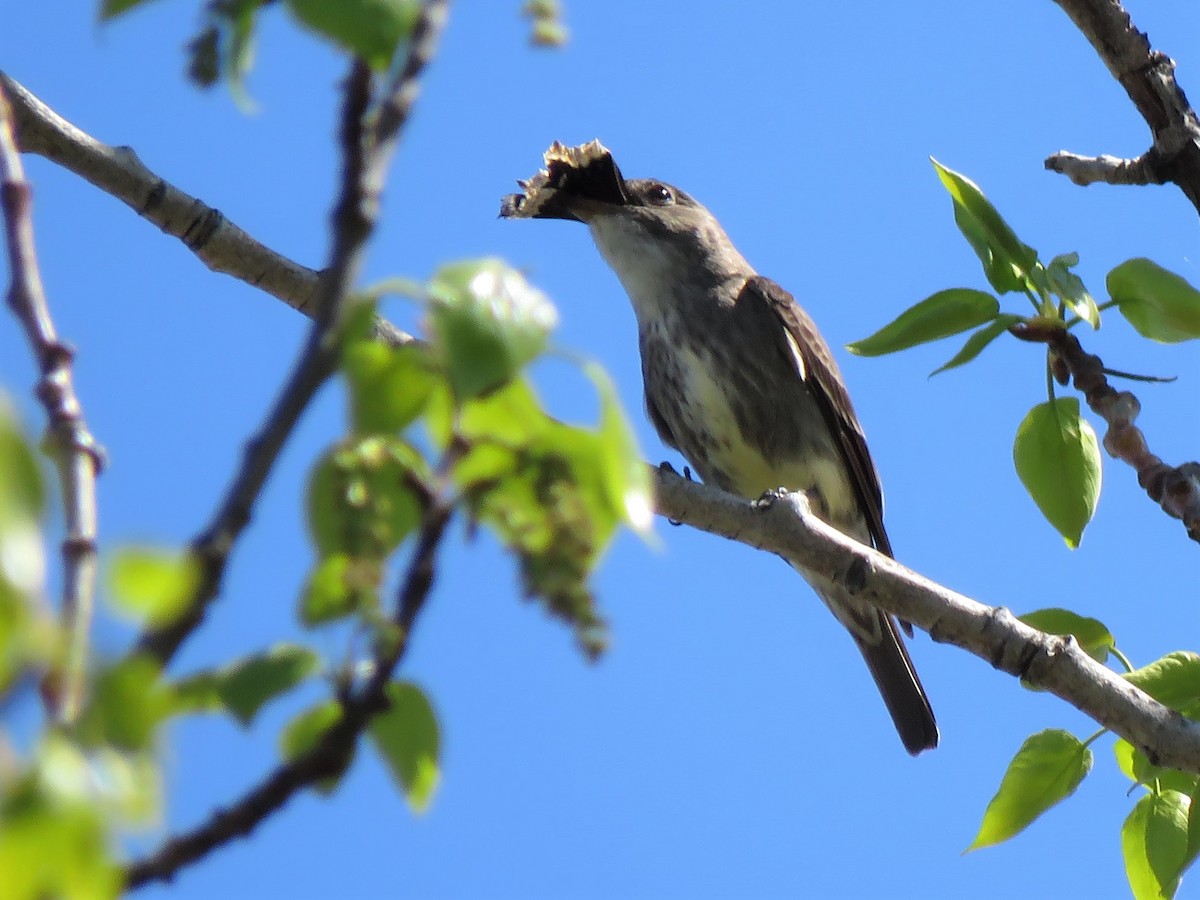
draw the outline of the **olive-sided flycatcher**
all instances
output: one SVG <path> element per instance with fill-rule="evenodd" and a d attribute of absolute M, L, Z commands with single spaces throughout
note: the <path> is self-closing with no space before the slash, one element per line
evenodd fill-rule
<path fill-rule="evenodd" d="M 864 435 L 831 352 L 811 319 L 783 287 L 757 274 L 731 242 L 714 216 L 688 194 L 659 180 L 623 178 L 605 147 L 597 141 L 571 149 L 555 143 L 545 155 L 547 168 L 521 186 L 526 193 L 503 198 L 502 217 L 569 219 L 587 223 L 597 246 L 629 295 L 637 320 L 647 414 L 663 441 L 683 454 L 706 482 L 751 500 L 777 488 L 806 492 L 817 515 L 840 531 L 891 556 L 892 552 L 882 519 L 882 492 Z M 935 718 L 893 618 L 845 589 L 828 572 L 800 571 L 852 637 L 867 663 L 907 751 L 914 755 L 939 743 Z"/>

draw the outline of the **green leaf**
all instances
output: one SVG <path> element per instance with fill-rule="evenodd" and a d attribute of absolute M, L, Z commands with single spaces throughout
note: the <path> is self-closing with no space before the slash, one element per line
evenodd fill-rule
<path fill-rule="evenodd" d="M 109 566 L 108 581 L 110 596 L 115 606 L 131 618 L 152 627 L 164 627 L 176 621 L 186 610 L 199 585 L 202 575 L 198 560 L 190 554 L 183 555 L 159 549 L 142 547 L 120 549 Z"/>
<path fill-rule="evenodd" d="M 129 753 L 102 747 L 90 754 L 91 779 L 97 793 L 100 805 L 113 818 L 130 827 L 152 827 L 160 823 L 163 789 L 161 774 L 152 754 L 147 752 Z"/>
<path fill-rule="evenodd" d="M 950 369 L 955 368 L 973 360 L 991 343 L 1015 324 L 1025 321 L 1025 317 L 1012 314 L 1001 313 L 992 321 L 972 334 L 957 354 L 939 368 L 930 373 L 930 377 Z"/>
<path fill-rule="evenodd" d="M 319 671 L 320 659 L 313 651 L 300 645 L 283 643 L 215 670 L 206 670 L 180 680 L 175 686 L 176 708 L 189 711 L 224 709 L 231 713 L 244 727 L 248 727 L 263 706 L 295 687 Z"/>
<path fill-rule="evenodd" d="M 1190 651 L 1175 651 L 1150 664 L 1122 676 L 1161 703 L 1184 714 L 1195 713 L 1200 706 L 1200 655 Z"/>
<path fill-rule="evenodd" d="M 327 700 L 297 715 L 285 727 L 280 736 L 280 751 L 284 761 L 290 761 L 313 750 L 324 735 L 341 720 L 341 705 L 335 701 Z M 328 795 L 334 792 L 353 759 L 354 749 L 353 743 L 345 760 L 340 762 L 337 772 L 316 782 L 314 786 L 323 794 Z"/>
<path fill-rule="evenodd" d="M 605 644 L 604 628 L 588 585 L 588 577 L 625 512 L 614 507 L 605 464 L 605 449 L 602 439 L 586 430 L 551 422 L 536 440 L 530 441 L 517 455 L 512 473 L 472 491 L 468 497 L 475 518 L 492 529 L 518 557 L 525 594 L 543 599 L 548 611 L 571 624 L 584 651 L 593 658 L 600 653 Z"/>
<path fill-rule="evenodd" d="M 145 4 L 149 0 L 102 0 L 100 14 L 100 20 L 105 21 L 110 20 L 134 8 Z"/>
<path fill-rule="evenodd" d="M 1107 627 L 1097 619 L 1082 616 L 1064 608 L 1047 608 L 1025 614 L 1018 617 L 1025 624 L 1049 634 L 1062 635 L 1072 635 L 1086 653 L 1098 662 L 1105 662 L 1111 649 L 1115 646 L 1115 639 Z"/>
<path fill-rule="evenodd" d="M 112 836 L 108 834 L 102 811 L 93 799 L 93 777 L 84 754 L 65 737 L 51 732 L 37 749 L 31 770 L 16 778 L 6 775 L 3 796 L 0 800 L 0 880 L 5 898 L 70 898 L 74 900 L 109 900 L 119 895 L 122 885 L 121 871 L 111 856 Z"/>
<path fill-rule="evenodd" d="M 1016 470 L 1024 486 L 1045 517 L 1059 532 L 1072 549 L 1078 546 L 1084 529 L 1094 513 L 1101 489 L 1101 461 L 1096 436 L 1090 425 L 1080 417 L 1078 399 L 1060 398 L 1039 404 L 1029 412 L 1018 428 L 1013 453 Z"/>
<path fill-rule="evenodd" d="M 556 311 L 546 296 L 530 285 L 522 275 L 497 258 L 446 266 L 438 270 L 430 285 L 430 314 L 433 342 L 459 401 L 481 395 L 509 381 L 544 348 L 548 335 L 558 321 Z"/>
<path fill-rule="evenodd" d="M 998 292 L 1003 293 L 1023 290 L 1028 275 L 1036 263 L 1036 251 L 1022 243 L 975 183 L 961 174 L 943 166 L 935 159 L 931 159 L 940 180 L 953 199 L 955 222 L 980 259 L 989 282 Z"/>
<path fill-rule="evenodd" d="M 59 656 L 62 634 L 44 607 L 34 603 L 5 577 L 4 571 L 0 569 L 0 696 L 5 696 L 13 684 L 22 678 L 53 667 Z"/>
<path fill-rule="evenodd" d="M 46 499 L 41 470 L 34 450 L 21 432 L 7 396 L 0 391 L 0 533 L 14 523 L 25 525 L 37 522 L 42 516 Z"/>
<path fill-rule="evenodd" d="M 186 45 L 187 63 L 186 75 L 193 85 L 202 89 L 209 89 L 217 83 L 221 75 L 220 45 L 221 37 L 219 29 L 214 25 L 209 25 L 204 28 Z"/>
<path fill-rule="evenodd" d="M 389 710 L 371 719 L 369 733 L 377 749 L 412 809 L 418 813 L 426 810 L 439 781 L 440 738 L 436 715 L 423 691 L 417 685 L 407 682 L 393 682 L 386 687 Z"/>
<path fill-rule="evenodd" d="M 877 356 L 895 352 L 957 334 L 992 320 L 999 314 L 999 301 L 990 293 L 964 288 L 955 288 L 939 291 L 911 307 L 890 323 L 872 335 L 847 346 L 848 351 L 861 356 Z"/>
<path fill-rule="evenodd" d="M 383 577 L 380 560 L 352 557 L 346 554 L 337 553 L 320 559 L 310 575 L 300 605 L 300 617 L 303 624 L 310 627 L 338 620 L 362 611 L 378 609 L 379 603 L 378 589 Z"/>
<path fill-rule="evenodd" d="M 1028 738 L 1010 763 L 996 794 L 989 803 L 979 830 L 968 851 L 1000 843 L 1016 835 L 1046 811 L 1072 794 L 1090 770 L 1093 759 L 1091 751 L 1073 735 L 1063 730 L 1045 730 Z"/>
<path fill-rule="evenodd" d="M 1135 258 L 1118 265 L 1107 275 L 1107 289 L 1112 300 L 1116 301 L 1122 314 L 1141 335 L 1158 342 L 1173 343 L 1200 337 L 1200 292 L 1182 277 L 1165 269 L 1148 259 Z"/>
<path fill-rule="evenodd" d="M 342 364 L 347 380 L 350 396 L 351 421 L 356 435 L 399 433 L 423 412 L 438 377 L 432 370 L 427 348 L 414 342 L 400 347 L 393 347 L 376 340 L 351 341 L 344 349 Z"/>
<path fill-rule="evenodd" d="M 1199 778 L 1194 775 L 1176 770 L 1153 765 L 1145 755 L 1126 740 L 1119 738 L 1114 743 L 1114 754 L 1119 770 L 1128 778 L 1137 784 L 1149 786 L 1153 785 L 1160 789 L 1170 789 L 1190 794 L 1197 789 Z"/>
<path fill-rule="evenodd" d="M 157 661 L 147 656 L 136 655 L 127 658 L 101 672 L 92 685 L 91 694 L 76 726 L 76 733 L 84 746 L 97 747 L 105 745 L 132 752 L 152 749 L 159 726 L 171 712 L 173 707 L 172 693 L 161 677 L 161 670 Z"/>
<path fill-rule="evenodd" d="M 1127 877 L 1134 896 L 1139 900 L 1155 900 L 1174 897 L 1188 856 L 1188 820 L 1191 798 L 1177 791 L 1167 790 L 1148 794 L 1140 799 L 1122 827 L 1121 838 Z"/>
<path fill-rule="evenodd" d="M 1069 269 L 1078 264 L 1079 258 L 1077 252 L 1056 256 L 1044 270 L 1049 288 L 1069 305 L 1081 319 L 1087 322 L 1095 329 L 1100 327 L 1100 313 L 1097 303 L 1079 277 Z"/>
<path fill-rule="evenodd" d="M 411 31 L 418 17 L 420 5 L 416 0 L 315 0 L 287 0 L 288 7 L 298 20 L 318 34 L 365 60 L 376 71 L 387 71 L 400 43 Z"/>
<path fill-rule="evenodd" d="M 376 435 L 349 441 L 333 448 L 319 459 L 310 476 L 307 496 L 308 522 L 315 546 L 321 556 L 343 553 L 355 557 L 379 562 L 386 558 L 417 525 L 423 514 L 423 507 L 413 490 L 413 480 L 424 480 L 427 466 L 417 451 L 400 438 Z"/>
<path fill-rule="evenodd" d="M 601 462 L 610 505 L 630 528 L 646 535 L 653 524 L 654 500 L 650 475 L 628 421 L 621 407 L 614 384 L 600 366 L 589 363 L 582 368 L 596 386 L 600 396 L 601 414 L 598 430 L 599 448 L 603 457 Z"/>

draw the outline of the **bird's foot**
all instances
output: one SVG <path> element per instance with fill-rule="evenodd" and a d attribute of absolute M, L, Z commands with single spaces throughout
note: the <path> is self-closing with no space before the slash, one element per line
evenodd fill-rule
<path fill-rule="evenodd" d="M 662 471 L 669 472 L 677 476 L 680 474 L 669 461 L 664 461 L 660 463 L 658 468 Z M 693 480 L 691 471 L 689 467 L 685 465 L 683 471 L 682 477 L 689 481 Z"/>
<path fill-rule="evenodd" d="M 671 463 L 665 460 L 659 463 L 659 472 L 669 472 L 673 475 L 679 474 Z M 691 481 L 691 469 L 685 466 L 683 468 L 683 476 L 686 480 Z M 682 526 L 683 522 L 679 522 L 668 517 L 666 522 L 670 522 L 676 528 Z"/>
<path fill-rule="evenodd" d="M 788 489 L 784 487 L 778 487 L 778 488 L 767 490 L 756 500 L 752 501 L 752 507 L 760 509 L 768 509 L 778 500 L 786 496 L 790 493 Z"/>
<path fill-rule="evenodd" d="M 664 461 L 659 464 L 659 469 L 675 475 L 680 475 L 669 461 Z M 689 467 L 685 465 L 683 471 L 683 476 L 687 481 L 692 481 L 692 475 Z M 680 521 L 668 518 L 669 525 L 677 527 L 684 524 Z"/>

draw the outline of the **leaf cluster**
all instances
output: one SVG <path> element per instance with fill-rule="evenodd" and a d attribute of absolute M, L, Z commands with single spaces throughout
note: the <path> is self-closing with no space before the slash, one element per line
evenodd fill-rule
<path fill-rule="evenodd" d="M 1117 766 L 1140 795 L 1121 828 L 1121 844 L 1127 877 L 1136 900 L 1155 900 L 1174 897 L 1183 875 L 1200 853 L 1200 811 L 1200 803 L 1200 776 L 1155 766 L 1141 750 L 1120 737 L 1112 745 Z M 1073 794 L 1091 770 L 1095 759 L 1090 746 L 1107 732 L 1103 729 L 1085 740 L 1061 729 L 1049 729 L 1030 736 L 1014 756 L 986 810 L 979 830 L 968 851 L 993 845 L 1016 836 L 1047 811 Z M 1071 635 L 1088 654 L 1101 663 L 1114 656 L 1127 670 L 1123 677 L 1155 699 L 1189 719 L 1200 721 L 1200 654 L 1179 650 L 1143 667 L 1133 668 L 1117 648 L 1115 638 L 1102 622 L 1058 607 L 1029 613 L 1020 617 L 1026 624 L 1052 634 Z"/>
<path fill-rule="evenodd" d="M 956 225 L 979 259 L 992 291 L 961 287 L 940 290 L 911 307 L 875 333 L 847 347 L 863 357 L 884 355 L 970 331 L 970 335 L 957 353 L 930 374 L 937 374 L 970 363 L 998 338 L 1023 326 L 1070 329 L 1084 323 L 1099 329 L 1103 310 L 1115 307 L 1141 335 L 1157 342 L 1176 342 L 1200 337 L 1200 293 L 1183 278 L 1146 259 L 1131 259 L 1111 269 L 1105 280 L 1110 299 L 1098 303 L 1077 273 L 1078 253 L 1062 254 L 1043 264 L 1036 250 L 1022 241 L 973 181 L 933 160 L 938 179 L 951 197 Z M 1013 448 L 1014 465 L 1022 483 L 1041 512 L 1071 548 L 1077 547 L 1098 503 L 1103 475 L 1098 441 L 1092 426 L 1082 417 L 1078 401 L 1054 396 L 1058 365 L 1051 349 L 1045 360 L 1048 399 L 1033 406 L 1018 427 Z M 1024 295 L 1033 313 L 1002 310 L 1000 295 Z"/>

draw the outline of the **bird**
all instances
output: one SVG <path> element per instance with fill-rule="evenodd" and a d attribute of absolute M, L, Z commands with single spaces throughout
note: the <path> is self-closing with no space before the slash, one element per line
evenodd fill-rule
<path fill-rule="evenodd" d="M 627 292 L 636 318 L 647 416 L 663 442 L 681 453 L 705 482 L 752 501 L 777 489 L 806 492 L 814 514 L 843 533 L 892 557 L 893 550 L 884 526 L 881 484 L 865 436 L 830 348 L 807 313 L 784 287 L 757 273 L 736 248 L 714 215 L 685 191 L 658 179 L 624 179 L 610 152 L 598 140 L 571 148 L 556 141 L 545 154 L 545 168 L 501 201 L 501 218 L 565 219 L 586 224 L 599 251 Z M 905 748 L 912 756 L 937 746 L 940 737 L 932 708 L 900 633 L 912 629 L 847 589 L 830 573 L 801 568 L 800 573 L 850 635 L 865 661 Z"/>

